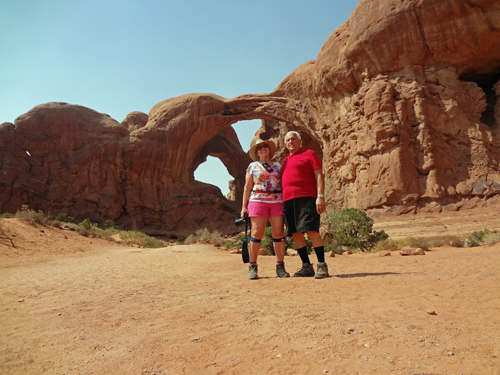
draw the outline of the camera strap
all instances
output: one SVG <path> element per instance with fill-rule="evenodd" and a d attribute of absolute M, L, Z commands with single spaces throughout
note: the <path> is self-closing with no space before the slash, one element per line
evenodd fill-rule
<path fill-rule="evenodd" d="M 248 220 L 245 220 L 245 236 L 243 240 L 242 247 L 242 257 L 243 263 L 249 263 L 249 259 L 248 242 Z"/>

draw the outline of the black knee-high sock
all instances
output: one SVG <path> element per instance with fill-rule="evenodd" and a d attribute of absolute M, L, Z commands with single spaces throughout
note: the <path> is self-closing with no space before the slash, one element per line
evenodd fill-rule
<path fill-rule="evenodd" d="M 318 260 L 318 262 L 324 263 L 325 261 L 324 250 L 324 246 L 319 246 L 321 247 L 314 247 L 315 252 Z"/>
<path fill-rule="evenodd" d="M 303 263 L 311 264 L 310 263 L 309 258 L 307 250 L 307 246 L 301 248 L 297 249 L 296 249 Z"/>

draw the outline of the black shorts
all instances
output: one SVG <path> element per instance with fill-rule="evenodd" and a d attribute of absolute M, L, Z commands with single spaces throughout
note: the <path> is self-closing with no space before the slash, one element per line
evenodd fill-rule
<path fill-rule="evenodd" d="M 312 197 L 301 197 L 293 199 L 284 202 L 284 215 L 287 227 L 287 231 L 286 235 L 290 236 L 294 233 L 304 233 L 310 231 L 319 232 L 320 224 L 320 216 L 317 211 L 316 206 L 316 198 Z"/>

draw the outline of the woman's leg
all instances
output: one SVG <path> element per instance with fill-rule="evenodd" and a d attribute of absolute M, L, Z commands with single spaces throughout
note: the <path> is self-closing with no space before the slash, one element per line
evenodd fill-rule
<path fill-rule="evenodd" d="M 264 237 L 264 233 L 267 222 L 267 217 L 251 217 L 252 228 L 251 232 L 251 236 L 255 239 L 260 240 Z M 260 242 L 250 241 L 249 257 L 250 263 L 257 263 L 258 254 L 260 247 Z"/>
<path fill-rule="evenodd" d="M 280 239 L 284 238 L 284 220 L 283 216 L 272 216 L 269 218 L 271 225 L 272 235 L 273 239 Z M 283 262 L 285 254 L 285 243 L 284 239 L 278 243 L 273 241 L 275 254 L 278 262 Z"/>

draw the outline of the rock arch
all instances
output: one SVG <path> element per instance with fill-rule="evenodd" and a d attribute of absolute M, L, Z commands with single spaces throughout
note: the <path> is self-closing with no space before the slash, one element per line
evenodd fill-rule
<path fill-rule="evenodd" d="M 325 174 L 340 188 L 334 192 L 334 199 L 345 200 L 344 191 L 349 191 L 348 204 L 368 211 L 373 214 L 450 210 L 500 203 L 500 30 L 500 3 L 495 0 L 458 1 L 454 0 L 361 0 L 349 20 L 330 35 L 315 61 L 304 63 L 282 81 L 272 93 L 226 99 L 213 94 L 191 94 L 169 99 L 155 105 L 148 114 L 132 113 L 121 124 L 107 116 L 87 108 L 60 103 L 50 103 L 38 106 L 14 122 L 0 125 L 0 210 L 13 212 L 26 203 L 37 209 L 100 221 L 111 219 L 121 226 L 138 228 L 151 234 L 184 235 L 204 227 L 226 233 L 234 231 L 233 221 L 238 210 L 245 168 L 249 161 L 230 126 L 240 120 L 261 119 L 265 122 L 258 135 L 276 140 L 279 147 L 277 158 L 285 156 L 281 139 L 288 129 L 299 129 L 305 136 L 306 147 L 315 149 L 323 158 Z M 218 188 L 194 180 L 194 170 L 209 155 L 219 157 L 235 180 L 232 193 L 235 201 L 225 199 Z"/>
<path fill-rule="evenodd" d="M 307 111 L 297 101 L 261 96 L 244 96 L 230 100 L 211 94 L 190 94 L 157 103 L 146 117 L 136 112 L 121 124 L 106 115 L 81 106 L 62 103 L 49 103 L 38 106 L 16 119 L 15 124 L 3 124 L 0 128 L 0 139 L 2 164 L 0 206 L 3 212 L 16 212 L 23 203 L 52 214 L 65 213 L 80 221 L 89 216 L 93 222 L 102 222 L 109 219 L 126 228 L 137 228 L 150 234 L 172 236 L 181 236 L 191 233 L 198 227 L 228 233 L 236 230 L 231 225 L 240 206 L 246 166 L 252 161 L 242 149 L 231 125 L 241 120 L 266 119 L 291 123 L 307 120 Z M 217 187 L 194 180 L 194 171 L 209 155 L 219 158 L 234 178 L 234 184 L 231 195 L 234 200 L 225 199 Z"/>

